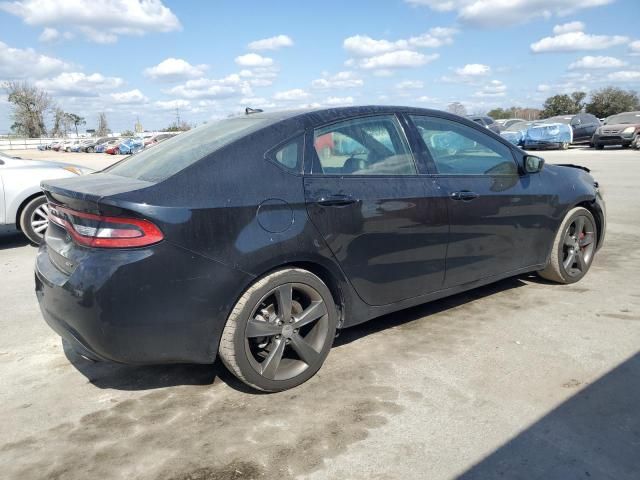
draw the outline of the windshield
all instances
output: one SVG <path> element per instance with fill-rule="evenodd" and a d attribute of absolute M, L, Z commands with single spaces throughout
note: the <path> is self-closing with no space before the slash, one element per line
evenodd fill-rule
<path fill-rule="evenodd" d="M 516 122 L 511 124 L 507 127 L 504 129 L 507 131 L 517 131 L 525 129 L 533 123 L 534 122 L 526 122 L 522 121 L 520 122 Z"/>
<path fill-rule="evenodd" d="M 149 150 L 144 150 L 105 170 L 113 174 L 153 182 L 162 181 L 226 145 L 273 122 L 269 119 L 252 117 L 234 117 L 201 126 L 166 140 Z"/>
<path fill-rule="evenodd" d="M 633 112 L 631 113 L 625 113 L 611 116 L 606 119 L 605 122 L 606 125 L 623 124 L 640 124 L 640 112 Z"/>

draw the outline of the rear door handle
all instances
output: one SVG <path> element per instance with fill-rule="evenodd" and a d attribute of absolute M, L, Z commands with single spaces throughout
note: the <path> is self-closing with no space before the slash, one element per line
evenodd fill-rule
<path fill-rule="evenodd" d="M 350 195 L 341 194 L 332 195 L 324 196 L 320 198 L 316 201 L 319 205 L 329 207 L 337 207 L 350 205 L 355 203 L 359 201 Z"/>
<path fill-rule="evenodd" d="M 470 201 L 475 199 L 479 197 L 477 193 L 465 190 L 464 191 L 454 192 L 451 194 L 451 198 L 454 200 Z"/>

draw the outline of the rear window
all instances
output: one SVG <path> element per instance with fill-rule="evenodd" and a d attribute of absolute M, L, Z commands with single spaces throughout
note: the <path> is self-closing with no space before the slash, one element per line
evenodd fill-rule
<path fill-rule="evenodd" d="M 158 182 L 166 179 L 228 144 L 267 125 L 271 121 L 265 118 L 245 117 L 237 117 L 223 120 L 201 126 L 166 140 L 147 150 L 142 151 L 104 170 L 112 174 L 153 182 Z"/>

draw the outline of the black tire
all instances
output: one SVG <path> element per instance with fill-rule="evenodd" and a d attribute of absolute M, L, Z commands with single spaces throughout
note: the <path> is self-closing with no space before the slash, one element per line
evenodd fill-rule
<path fill-rule="evenodd" d="M 598 150 L 602 150 L 604 149 L 604 145 L 602 144 L 596 143 L 595 145 L 595 149 Z"/>
<path fill-rule="evenodd" d="M 27 203 L 21 211 L 19 219 L 19 227 L 32 244 L 39 245 L 44 241 L 44 236 L 48 223 L 47 217 L 48 213 L 46 196 L 41 195 L 34 198 Z"/>
<path fill-rule="evenodd" d="M 87 153 L 93 153 L 94 151 L 94 147 L 88 147 L 86 150 Z"/>
<path fill-rule="evenodd" d="M 597 232 L 597 225 L 593 216 L 588 210 L 582 207 L 576 207 L 569 211 L 565 217 L 554 239 L 547 267 L 538 273 L 542 278 L 563 284 L 575 283 L 583 278 L 589 270 L 596 252 Z"/>
<path fill-rule="evenodd" d="M 225 365 L 239 380 L 256 389 L 267 392 L 283 391 L 297 386 L 308 380 L 320 369 L 330 350 L 335 336 L 338 315 L 332 295 L 326 285 L 314 274 L 298 268 L 290 268 L 276 271 L 260 279 L 247 289 L 234 306 L 223 331 L 219 348 L 220 357 Z"/>

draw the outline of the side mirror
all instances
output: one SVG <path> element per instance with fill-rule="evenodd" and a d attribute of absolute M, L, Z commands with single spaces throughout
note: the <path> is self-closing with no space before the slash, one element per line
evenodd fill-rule
<path fill-rule="evenodd" d="M 524 158 L 524 165 L 526 173 L 537 173 L 541 171 L 543 167 L 544 163 L 544 159 L 539 157 L 530 155 L 526 155 Z"/>

